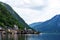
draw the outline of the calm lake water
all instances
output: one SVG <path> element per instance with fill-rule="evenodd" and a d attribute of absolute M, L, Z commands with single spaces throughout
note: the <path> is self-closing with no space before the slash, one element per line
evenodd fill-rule
<path fill-rule="evenodd" d="M 12 34 L 5 35 L 7 34 L 5 34 L 1 35 L 1 34 L 0 32 L 0 40 L 60 40 L 60 33 L 47 33 L 35 34 L 24 34 L 26 35 L 22 34 L 23 35 L 19 34 L 10 35 Z"/>

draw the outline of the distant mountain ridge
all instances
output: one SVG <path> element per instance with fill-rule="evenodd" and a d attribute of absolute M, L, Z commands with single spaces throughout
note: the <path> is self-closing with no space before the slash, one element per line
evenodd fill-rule
<path fill-rule="evenodd" d="M 60 33 L 60 14 L 55 16 L 49 20 L 37 25 L 33 26 L 31 26 L 31 27 L 40 32 L 53 33 Z"/>
<path fill-rule="evenodd" d="M 38 22 L 30 24 L 30 28 L 31 27 L 37 26 L 43 23 L 41 22 Z"/>

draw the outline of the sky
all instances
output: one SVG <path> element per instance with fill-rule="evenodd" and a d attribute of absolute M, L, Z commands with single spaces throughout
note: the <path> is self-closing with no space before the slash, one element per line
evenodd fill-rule
<path fill-rule="evenodd" d="M 54 16 L 58 14 L 60 14 L 60 0 L 0 0 L 1 1 L 10 5 L 18 14 L 18 15 L 22 17 L 27 24 L 29 24 L 37 22 L 43 22 L 50 19 Z"/>

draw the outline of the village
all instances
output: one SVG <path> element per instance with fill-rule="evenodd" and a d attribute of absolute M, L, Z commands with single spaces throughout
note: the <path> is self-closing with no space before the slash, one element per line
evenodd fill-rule
<path fill-rule="evenodd" d="M 34 31 L 31 29 L 24 28 L 24 30 L 22 30 L 18 29 L 17 24 L 16 26 L 15 24 L 13 29 L 9 27 L 6 28 L 8 29 L 5 29 L 1 27 L 0 28 L 0 33 L 5 34 L 7 33 L 12 34 L 38 34 L 38 32 Z"/>

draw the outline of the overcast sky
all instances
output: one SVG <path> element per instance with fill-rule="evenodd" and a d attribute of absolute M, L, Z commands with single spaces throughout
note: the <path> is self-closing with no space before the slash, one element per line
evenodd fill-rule
<path fill-rule="evenodd" d="M 36 22 L 40 22 L 45 21 L 50 19 L 57 14 L 60 14 L 60 0 L 0 0 L 1 1 L 10 5 L 19 15 L 20 16 L 24 19 L 27 24 L 30 24 Z"/>

